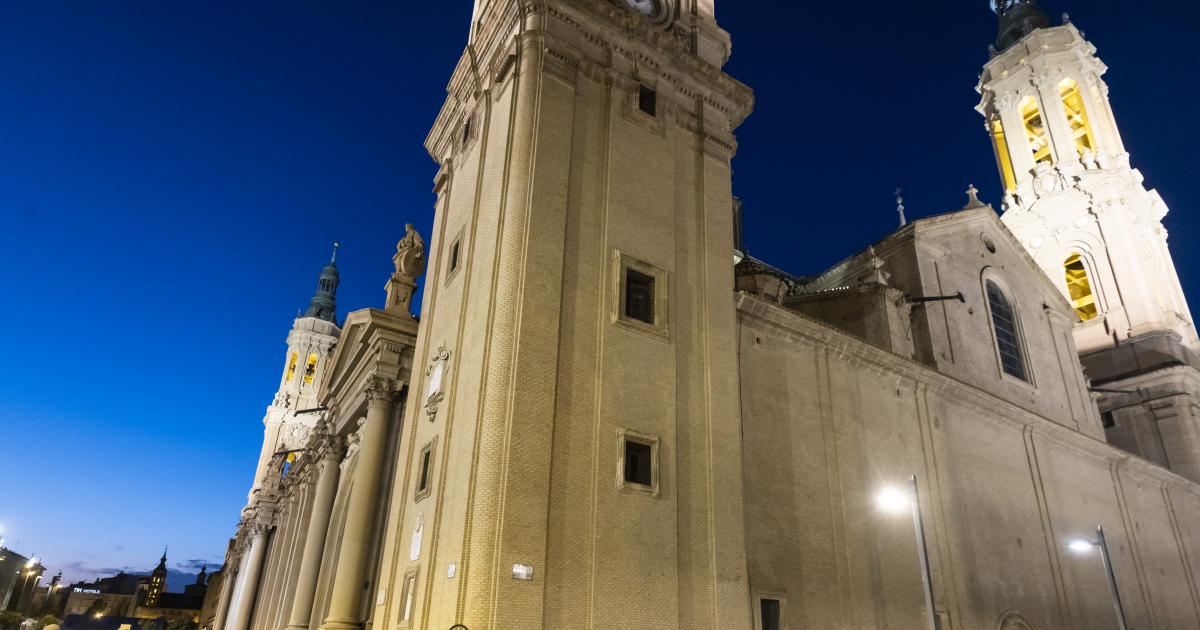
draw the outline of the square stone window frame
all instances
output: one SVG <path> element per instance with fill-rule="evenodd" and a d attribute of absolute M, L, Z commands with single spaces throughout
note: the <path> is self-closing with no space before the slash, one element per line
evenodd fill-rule
<path fill-rule="evenodd" d="M 665 341 L 670 342 L 670 275 L 667 271 L 614 249 L 612 265 L 612 285 L 613 295 L 611 300 L 610 319 L 615 325 Z M 650 324 L 626 315 L 626 281 L 629 269 L 654 279 L 654 323 Z"/>
<path fill-rule="evenodd" d="M 657 498 L 661 495 L 660 452 L 661 441 L 659 437 L 621 427 L 617 429 L 617 458 L 616 477 L 618 490 L 622 492 L 645 495 L 650 497 Z M 651 485 L 647 486 L 626 481 L 625 477 L 626 445 L 627 440 L 649 446 L 651 450 Z"/>
<path fill-rule="evenodd" d="M 414 489 L 414 503 L 419 502 L 430 495 L 434 480 L 434 468 L 436 464 L 436 447 L 438 439 L 436 435 L 432 440 L 427 443 L 421 450 L 416 463 L 417 467 Z M 422 469 L 421 468 L 422 461 L 426 453 L 429 453 L 429 467 L 427 483 L 424 489 L 420 487 Z"/>
<path fill-rule="evenodd" d="M 621 92 L 622 114 L 627 121 L 640 127 L 661 138 L 667 138 L 667 120 L 672 111 L 672 107 L 669 99 L 663 92 L 664 82 L 659 81 L 657 76 L 638 76 L 621 82 L 613 88 Z M 643 88 L 655 91 L 656 111 L 655 115 L 648 114 L 640 108 L 640 96 Z"/>

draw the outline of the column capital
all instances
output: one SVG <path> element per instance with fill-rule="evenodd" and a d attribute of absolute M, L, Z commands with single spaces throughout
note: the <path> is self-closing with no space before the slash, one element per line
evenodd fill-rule
<path fill-rule="evenodd" d="M 369 406 L 373 407 L 390 405 L 398 398 L 399 392 L 399 388 L 397 383 L 394 379 L 378 376 L 373 376 L 368 379 L 366 389 L 366 394 Z"/>
<path fill-rule="evenodd" d="M 311 456 L 312 463 L 316 464 L 322 461 L 328 461 L 339 462 L 343 458 L 345 450 L 345 443 L 343 438 L 332 431 L 330 423 L 323 417 L 313 428 L 307 449 Z"/>

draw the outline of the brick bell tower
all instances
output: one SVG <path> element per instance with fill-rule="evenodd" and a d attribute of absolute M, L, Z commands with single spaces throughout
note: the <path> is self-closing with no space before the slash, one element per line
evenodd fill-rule
<path fill-rule="evenodd" d="M 436 211 L 413 380 L 374 623 L 434 630 L 461 624 L 473 629 L 747 629 L 751 618 L 743 533 L 741 455 L 735 332 L 731 171 L 736 129 L 752 108 L 753 92 L 721 71 L 730 51 L 730 38 L 716 24 L 713 0 L 476 0 L 468 45 L 450 81 L 447 98 L 426 143 L 439 168 L 435 181 Z"/>
<path fill-rule="evenodd" d="M 1157 192 L 1144 187 L 1142 174 L 1131 166 L 1108 97 L 1108 87 L 1102 78 L 1107 69 L 1083 35 L 1064 15 L 1064 23 L 1055 27 L 1035 0 L 991 0 L 1001 27 L 992 57 L 985 66 L 978 89 L 983 99 L 977 109 L 985 117 L 1006 191 L 1003 220 L 1073 305 L 1079 319 L 1074 336 L 1104 421 L 1109 442 L 1200 482 L 1200 362 L 1196 355 L 1200 342 L 1169 250 L 1162 220 L 1169 210 Z"/>

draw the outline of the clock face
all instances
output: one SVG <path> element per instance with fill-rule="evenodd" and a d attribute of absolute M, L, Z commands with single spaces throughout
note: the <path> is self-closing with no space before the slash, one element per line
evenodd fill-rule
<path fill-rule="evenodd" d="M 658 2 L 655 0 L 624 0 L 625 4 L 635 11 L 651 17 L 658 13 Z"/>
<path fill-rule="evenodd" d="M 671 21 L 672 8 L 673 4 L 670 0 L 615 0 L 616 2 L 648 18 L 657 24 L 664 25 Z"/>

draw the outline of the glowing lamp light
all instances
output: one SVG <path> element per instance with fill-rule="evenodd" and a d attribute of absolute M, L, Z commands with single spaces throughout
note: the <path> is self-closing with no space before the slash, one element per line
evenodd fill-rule
<path fill-rule="evenodd" d="M 1090 553 L 1097 545 L 1092 541 L 1081 538 L 1074 538 L 1069 540 L 1067 544 L 1069 549 L 1077 553 Z"/>
<path fill-rule="evenodd" d="M 912 502 L 911 495 L 895 487 L 886 487 L 879 492 L 876 497 L 876 503 L 880 510 L 892 514 L 900 514 L 911 510 Z"/>

